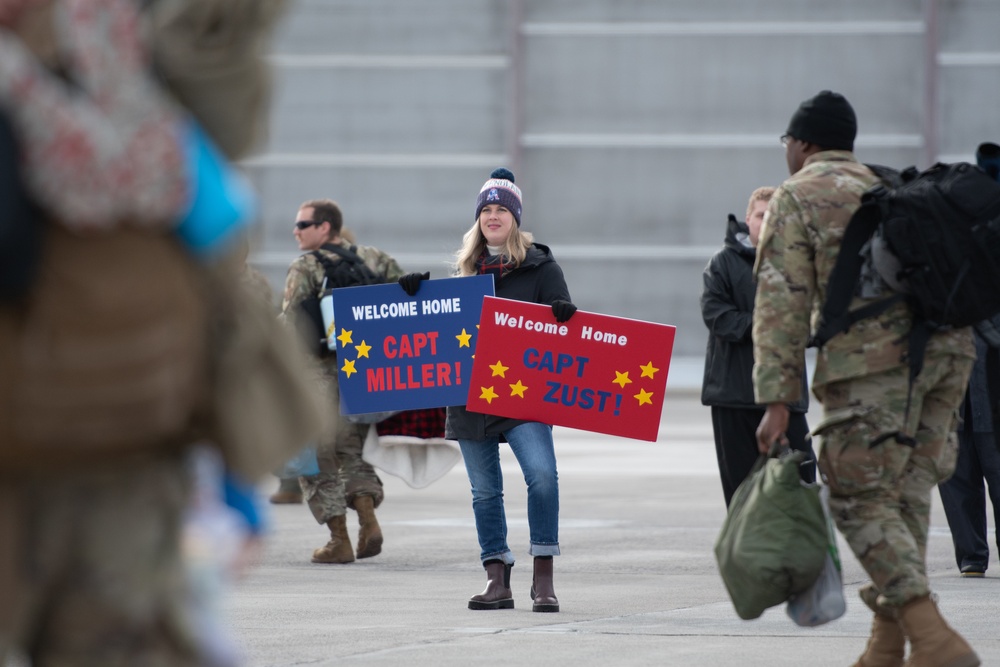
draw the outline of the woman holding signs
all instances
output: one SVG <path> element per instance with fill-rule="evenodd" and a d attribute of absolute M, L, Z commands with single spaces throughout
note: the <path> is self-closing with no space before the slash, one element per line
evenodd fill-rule
<path fill-rule="evenodd" d="M 534 563 L 531 592 L 533 612 L 555 612 L 560 611 L 553 584 L 553 556 L 560 554 L 558 539 L 558 479 L 551 425 L 506 418 L 467 411 L 465 406 L 448 407 L 446 437 L 459 441 L 472 489 L 473 507 L 483 564 L 488 578 L 486 589 L 469 600 L 469 609 L 512 609 L 514 605 L 509 579 L 515 559 L 506 542 L 507 528 L 503 502 L 503 484 L 498 443 L 507 441 L 521 468 L 527 485 L 530 550 Z M 465 234 L 463 245 L 456 255 L 456 276 L 493 275 L 496 297 L 551 305 L 554 317 L 559 323 L 569 320 L 575 312 L 562 271 L 547 246 L 533 242 L 533 235 L 521 230 L 521 193 L 509 169 L 495 169 L 478 194 L 475 225 Z M 411 274 L 399 280 L 411 295 L 418 289 L 421 274 Z"/>

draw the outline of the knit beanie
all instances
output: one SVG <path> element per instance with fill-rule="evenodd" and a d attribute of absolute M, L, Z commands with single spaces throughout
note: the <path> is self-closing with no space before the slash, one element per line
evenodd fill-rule
<path fill-rule="evenodd" d="M 490 204 L 499 204 L 511 212 L 518 227 L 521 223 L 521 191 L 514 183 L 514 174 L 506 168 L 497 168 L 490 175 L 490 179 L 485 182 L 477 198 L 475 219 L 478 220 L 483 208 Z"/>
<path fill-rule="evenodd" d="M 976 153 L 977 164 L 981 168 L 995 180 L 1000 181 L 1000 146 L 994 143 L 988 142 L 984 142 L 978 146 Z"/>
<path fill-rule="evenodd" d="M 857 131 L 857 122 L 855 113 L 849 102 L 840 94 L 825 90 L 812 98 L 802 102 L 790 120 L 786 133 L 796 139 L 813 144 L 821 148 L 837 150 L 852 150 Z"/>

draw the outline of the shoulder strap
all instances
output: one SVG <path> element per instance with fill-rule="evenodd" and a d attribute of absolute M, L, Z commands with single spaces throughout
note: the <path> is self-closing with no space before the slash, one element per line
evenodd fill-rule
<path fill-rule="evenodd" d="M 356 253 L 357 249 L 357 246 L 352 245 L 349 250 L 339 245 L 327 243 L 322 245 L 321 249 L 329 251 L 354 264 L 364 263 L 364 260 Z"/>
<path fill-rule="evenodd" d="M 863 262 L 860 252 L 865 243 L 873 236 L 880 218 L 882 201 L 889 191 L 882 185 L 877 185 L 862 197 L 862 203 L 848 223 L 834 267 L 831 273 L 817 331 L 809 340 L 809 347 L 821 347 L 835 335 L 847 330 L 859 320 L 878 315 L 906 297 L 900 293 L 852 311 L 848 310 L 859 278 Z"/>
<path fill-rule="evenodd" d="M 361 267 L 361 271 L 367 271 L 374 277 L 376 281 L 382 282 L 386 280 L 385 275 L 379 273 L 369 268 L 362 257 L 357 254 L 357 246 L 353 245 L 348 249 L 338 245 L 328 243 L 321 246 L 321 249 L 331 252 L 339 256 L 342 260 Z M 311 252 L 323 266 L 326 272 L 334 270 L 335 264 L 322 254 L 317 251 Z"/>
<path fill-rule="evenodd" d="M 385 282 L 387 278 L 384 272 L 379 272 L 369 267 L 365 261 L 357 252 L 357 246 L 352 244 L 348 250 L 339 245 L 325 244 L 321 248 L 331 251 L 343 259 L 355 264 L 360 265 L 363 269 L 369 271 L 379 282 Z"/>
<path fill-rule="evenodd" d="M 334 269 L 334 263 L 328 258 L 321 253 L 314 249 L 310 254 L 315 257 L 318 262 L 323 266 L 325 274 Z M 324 244 L 323 249 L 329 249 Z"/>

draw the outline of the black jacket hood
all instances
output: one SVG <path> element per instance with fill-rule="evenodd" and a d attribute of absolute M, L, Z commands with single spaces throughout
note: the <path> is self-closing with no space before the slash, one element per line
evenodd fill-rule
<path fill-rule="evenodd" d="M 756 252 L 755 248 L 750 245 L 749 236 L 749 229 L 746 223 L 738 220 L 734 214 L 728 214 L 727 229 L 724 243 L 727 247 L 732 249 L 751 260 L 755 258 Z"/>

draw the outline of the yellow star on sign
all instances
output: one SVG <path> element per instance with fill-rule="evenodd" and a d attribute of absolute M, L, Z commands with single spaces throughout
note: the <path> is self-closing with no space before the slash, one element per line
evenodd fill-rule
<path fill-rule="evenodd" d="M 488 366 L 492 371 L 492 378 L 498 375 L 503 378 L 505 377 L 505 372 L 510 368 L 504 366 L 500 360 L 496 364 Z"/>
<path fill-rule="evenodd" d="M 355 360 L 345 360 L 344 364 L 341 370 L 346 373 L 348 379 L 352 374 L 357 372 L 355 368 Z"/>
<path fill-rule="evenodd" d="M 643 389 L 640 389 L 640 393 L 633 396 L 638 400 L 638 405 L 648 404 L 652 405 L 651 397 L 653 396 L 653 392 L 647 392 Z"/>
<path fill-rule="evenodd" d="M 492 387 L 481 387 L 481 394 L 479 398 L 486 400 L 488 404 L 491 404 L 492 400 L 499 396 L 494 392 L 494 388 Z"/>
<path fill-rule="evenodd" d="M 660 369 L 653 367 L 651 360 L 645 366 L 641 365 L 640 368 L 642 371 L 641 377 L 646 378 L 644 377 L 654 378 L 654 374 Z"/>
<path fill-rule="evenodd" d="M 360 344 L 356 346 L 357 354 L 358 358 L 363 358 L 361 357 L 370 358 L 368 353 L 372 347 L 366 344 L 364 339 Z"/>
<path fill-rule="evenodd" d="M 619 384 L 624 389 L 625 385 L 633 381 L 628 377 L 629 373 L 627 371 L 623 373 L 615 371 L 616 375 L 616 379 L 612 382 Z"/>
<path fill-rule="evenodd" d="M 345 347 L 347 344 L 352 343 L 352 331 L 348 331 L 342 328 L 342 333 L 336 339 L 341 343 L 341 347 Z"/>
<path fill-rule="evenodd" d="M 516 384 L 510 384 L 509 386 L 511 389 L 511 396 L 518 396 L 524 398 L 524 393 L 528 387 L 523 385 L 519 379 Z"/>
<path fill-rule="evenodd" d="M 465 328 L 463 328 L 462 333 L 456 336 L 459 342 L 459 347 L 470 347 L 470 340 L 472 336 L 466 332 Z"/>

